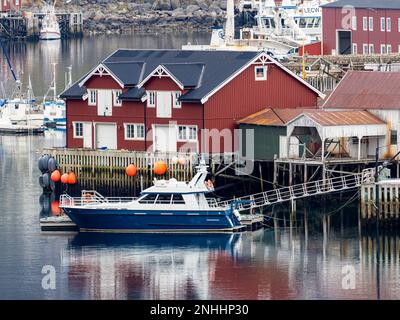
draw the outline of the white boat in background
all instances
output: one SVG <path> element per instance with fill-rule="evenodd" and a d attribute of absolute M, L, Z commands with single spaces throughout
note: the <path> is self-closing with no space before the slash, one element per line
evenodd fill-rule
<path fill-rule="evenodd" d="M 53 77 L 52 84 L 47 92 L 45 96 L 42 104 L 44 112 L 44 125 L 50 127 L 66 127 L 66 110 L 65 101 L 58 98 L 57 93 L 56 76 L 56 72 L 55 63 L 53 63 Z M 69 68 L 68 82 L 66 82 L 66 88 L 68 88 L 72 82 L 71 77 L 71 68 Z M 48 93 L 53 92 L 53 97 L 51 100 L 47 100 Z"/>
<path fill-rule="evenodd" d="M 43 127 L 43 123 L 44 115 L 42 110 L 35 104 L 35 100 L 30 79 L 29 80 L 29 84 L 26 95 L 22 91 L 20 82 L 17 86 L 12 98 L 6 100 L 0 111 L 1 126 L 7 129 L 10 129 L 10 125 L 15 126 L 22 128 L 28 127 L 31 129 L 36 128 L 38 129 Z"/>
<path fill-rule="evenodd" d="M 42 40 L 56 40 L 61 39 L 61 34 L 59 25 L 56 14 L 55 13 L 55 1 L 53 5 L 47 4 L 45 7 L 45 15 L 42 21 L 42 25 L 40 30 L 40 34 L 39 38 Z"/>

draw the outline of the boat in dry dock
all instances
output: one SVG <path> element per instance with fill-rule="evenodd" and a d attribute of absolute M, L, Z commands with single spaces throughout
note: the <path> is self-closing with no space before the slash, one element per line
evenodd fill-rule
<path fill-rule="evenodd" d="M 156 180 L 153 186 L 144 190 L 139 198 L 106 198 L 94 191 L 82 191 L 82 197 L 73 198 L 65 194 L 60 197 L 60 206 L 82 232 L 235 232 L 247 228 L 241 222 L 240 214 L 230 206 L 221 206 L 215 198 L 209 198 L 205 196 L 215 190 L 210 180 L 206 180 L 208 173 L 206 164 L 199 164 L 197 173 L 189 183 L 177 181 L 176 179 L 164 180 Z"/>

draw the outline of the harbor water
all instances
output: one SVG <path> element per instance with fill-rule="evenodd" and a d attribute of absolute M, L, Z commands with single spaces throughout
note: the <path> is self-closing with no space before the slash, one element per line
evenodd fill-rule
<path fill-rule="evenodd" d="M 374 234 L 363 233 L 360 227 L 358 201 L 353 191 L 323 203 L 318 198 L 299 203 L 296 217 L 290 215 L 290 204 L 279 205 L 266 211 L 267 216 L 266 227 L 257 231 L 232 234 L 120 234 L 41 233 L 39 223 L 40 216 L 55 214 L 56 208 L 50 208 L 55 199 L 44 197 L 38 182 L 39 172 L 37 162 L 44 147 L 65 146 L 65 135 L 64 131 L 47 131 L 45 136 L 30 136 L 26 137 L 0 136 L 0 299 L 400 299 L 400 236 L 393 233 L 381 233 L 378 242 Z M 63 88 L 65 67 L 73 65 L 73 79 L 89 70 L 93 63 L 119 47 L 154 48 L 176 48 L 187 42 L 208 43 L 208 34 L 170 36 L 157 35 L 138 38 L 115 36 L 82 39 L 63 42 L 53 52 L 44 50 L 42 43 L 14 43 L 10 54 L 16 68 L 25 80 L 30 73 L 37 97 L 44 95 L 52 76 L 52 62 L 57 62 L 59 88 Z M 0 79 L 11 89 L 10 77 L 4 60 L 0 60 Z M 47 270 L 54 270 L 56 288 L 49 288 L 42 284 Z"/>

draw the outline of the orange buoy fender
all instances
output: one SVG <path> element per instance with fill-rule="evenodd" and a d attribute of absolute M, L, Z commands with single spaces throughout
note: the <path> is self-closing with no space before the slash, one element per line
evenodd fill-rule
<path fill-rule="evenodd" d="M 51 180 L 54 182 L 56 182 L 60 181 L 61 178 L 61 174 L 59 170 L 54 170 L 56 171 L 53 171 L 51 175 Z"/>
<path fill-rule="evenodd" d="M 167 166 L 163 161 L 159 161 L 154 164 L 154 173 L 158 175 L 162 175 L 166 173 L 167 169 Z"/>
<path fill-rule="evenodd" d="M 131 164 L 126 168 L 126 170 L 125 171 L 128 176 L 133 177 L 137 174 L 137 169 L 135 165 Z"/>
<path fill-rule="evenodd" d="M 67 184 L 68 182 L 69 175 L 68 173 L 64 173 L 61 177 L 61 181 L 63 184 Z"/>
<path fill-rule="evenodd" d="M 74 172 L 70 172 L 68 175 L 68 184 L 69 184 L 73 185 L 77 183 L 77 178 Z"/>

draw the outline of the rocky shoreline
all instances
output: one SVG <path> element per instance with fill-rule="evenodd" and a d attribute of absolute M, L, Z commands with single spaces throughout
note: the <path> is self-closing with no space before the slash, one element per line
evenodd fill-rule
<path fill-rule="evenodd" d="M 214 25 L 221 25 L 225 22 L 226 0 L 130 0 L 126 1 L 104 0 L 73 0 L 68 4 L 60 3 L 55 10 L 64 11 L 82 11 L 83 15 L 84 32 L 87 34 L 122 34 L 136 32 L 149 32 L 153 31 L 164 32 L 171 32 L 180 30 L 193 31 L 202 31 L 207 30 Z M 40 5 L 31 4 L 31 10 L 40 10 Z"/>

